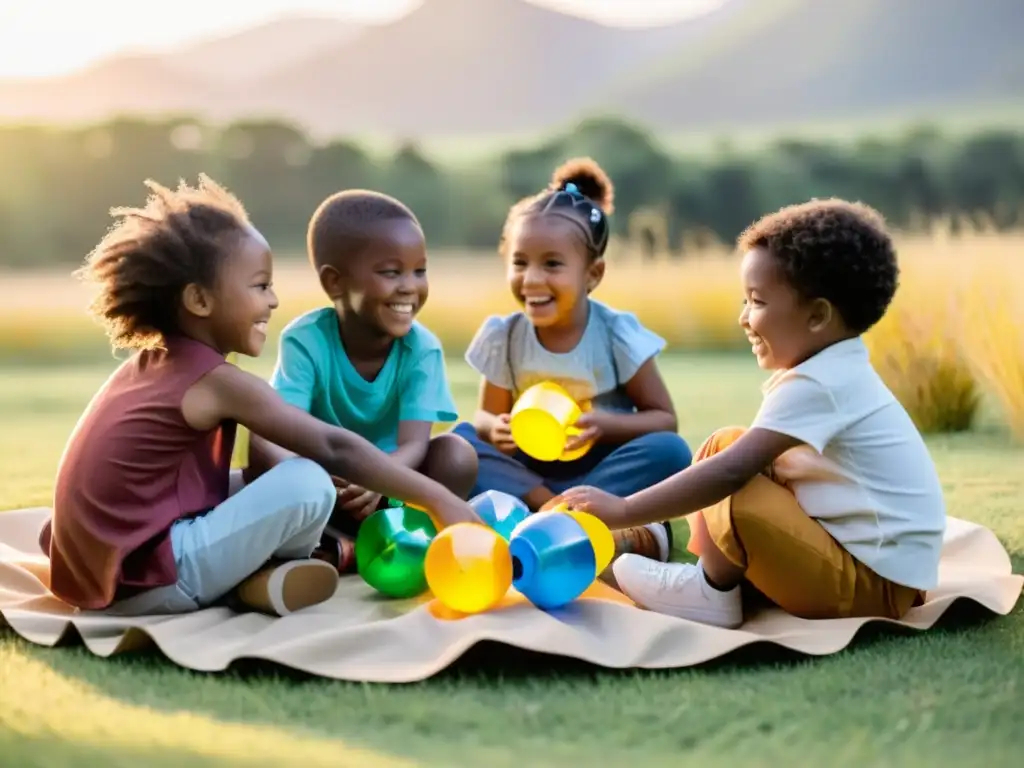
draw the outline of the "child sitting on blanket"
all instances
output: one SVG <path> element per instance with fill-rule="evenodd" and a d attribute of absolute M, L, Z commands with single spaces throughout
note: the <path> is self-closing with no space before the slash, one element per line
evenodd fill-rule
<path fill-rule="evenodd" d="M 678 432 L 675 407 L 658 368 L 657 359 L 666 342 L 641 324 L 632 313 L 620 312 L 590 297 L 604 277 L 614 191 L 610 178 L 593 159 L 576 157 L 557 167 L 547 188 L 518 202 L 509 212 L 499 247 L 506 264 L 509 289 L 523 311 L 486 318 L 467 350 L 466 360 L 483 378 L 474 422 L 458 424 L 454 431 L 472 443 L 479 458 L 479 475 L 473 494 L 494 489 L 522 498 L 532 510 L 538 509 L 559 492 L 581 483 L 625 496 L 667 478 L 691 464 L 691 451 Z M 558 382 L 580 403 L 591 406 L 575 424 L 582 432 L 568 441 L 569 452 L 591 442 L 594 446 L 581 457 L 567 461 L 538 461 L 521 452 L 511 438 L 509 415 L 515 401 L 528 387 L 543 381 Z M 616 553 L 643 553 L 667 561 L 672 547 L 672 529 L 666 521 L 616 532 Z"/>
<path fill-rule="evenodd" d="M 618 586 L 641 607 L 726 628 L 742 624 L 741 581 L 791 614 L 806 618 L 879 616 L 898 619 L 924 600 L 924 592 L 936 586 L 946 512 L 940 482 L 925 444 L 906 412 L 873 369 L 862 336 L 882 318 L 897 289 L 898 269 L 893 244 L 878 213 L 862 205 L 829 199 L 787 207 L 752 224 L 740 238 L 744 307 L 739 318 L 760 368 L 774 372 L 763 387 L 764 401 L 750 428 L 716 431 L 698 451 L 693 466 L 658 484 L 623 499 L 587 486 L 570 489 L 554 500 L 595 514 L 617 529 L 690 513 L 690 551 L 699 557 L 698 564 L 662 563 L 627 554 L 612 565 Z"/>
<path fill-rule="evenodd" d="M 461 498 L 467 498 L 476 478 L 477 460 L 473 448 L 462 437 L 449 433 L 432 436 L 433 424 L 458 418 L 446 374 L 442 345 L 435 335 L 414 319 L 428 299 L 427 257 L 423 231 L 412 210 L 391 196 L 364 190 L 348 190 L 328 197 L 311 217 L 307 239 L 308 255 L 331 306 L 315 309 L 295 319 L 282 331 L 277 363 L 270 382 L 285 401 L 324 422 L 356 432 L 390 455 L 395 461 L 438 482 Z M 344 475 L 334 477 L 338 498 L 320 552 L 344 573 L 355 571 L 354 538 L 362 520 L 389 501 L 352 478 Z M 255 474 L 288 458 L 291 454 L 255 436 L 250 445 L 250 471 Z"/>
<path fill-rule="evenodd" d="M 150 183 L 153 193 L 144 209 L 115 209 L 119 220 L 91 254 L 82 272 L 100 286 L 91 311 L 105 325 L 114 347 L 133 351 L 95 394 L 70 437 L 57 472 L 52 522 L 45 524 L 39 543 L 50 559 L 50 588 L 57 597 L 84 610 L 114 609 L 117 613 L 170 613 L 197 610 L 233 593 L 247 607 L 280 616 L 328 599 L 339 579 L 333 565 L 311 558 L 337 498 L 328 470 L 367 488 L 422 504 L 445 523 L 479 519 L 468 504 L 443 486 L 408 468 L 354 433 L 323 422 L 285 403 L 266 382 L 226 361 L 231 352 L 258 357 L 265 343 L 268 322 L 278 302 L 272 287 L 272 256 L 266 240 L 250 223 L 239 201 L 204 176 L 197 190 L 182 185 L 176 192 Z M 237 423 L 298 454 L 245 487 L 229 489 L 230 467 Z"/>

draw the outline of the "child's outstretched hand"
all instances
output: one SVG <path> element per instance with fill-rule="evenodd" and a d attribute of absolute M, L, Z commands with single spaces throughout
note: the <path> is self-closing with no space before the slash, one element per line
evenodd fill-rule
<path fill-rule="evenodd" d="M 553 498 L 543 505 L 542 510 L 548 511 L 564 503 L 571 510 L 587 512 L 602 520 L 610 529 L 628 528 L 630 524 L 627 519 L 627 504 L 625 499 L 589 486 L 578 486 L 567 490 Z"/>
<path fill-rule="evenodd" d="M 453 496 L 452 502 L 434 506 L 432 510 L 435 516 L 445 527 L 459 523 L 468 522 L 484 525 L 484 522 L 468 502 Z"/>
<path fill-rule="evenodd" d="M 502 414 L 497 416 L 493 420 L 493 424 L 490 435 L 490 441 L 493 446 L 503 453 L 511 455 L 516 451 L 517 447 L 512 438 L 510 427 L 510 414 Z"/>
<path fill-rule="evenodd" d="M 338 477 L 332 476 L 338 494 L 335 510 L 341 510 L 360 523 L 376 511 L 382 496 L 378 493 L 372 492 Z M 483 524 L 483 521 L 467 501 L 452 495 L 452 501 L 432 508 L 435 515 L 442 524 L 446 526 L 461 522 L 471 522 Z"/>

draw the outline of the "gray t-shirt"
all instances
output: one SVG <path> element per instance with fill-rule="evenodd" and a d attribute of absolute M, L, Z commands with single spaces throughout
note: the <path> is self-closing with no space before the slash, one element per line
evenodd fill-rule
<path fill-rule="evenodd" d="M 635 406 L 620 388 L 634 376 L 641 365 L 664 350 L 666 341 L 642 325 L 633 313 L 617 311 L 591 298 L 587 327 L 575 349 L 565 353 L 551 352 L 542 346 L 529 319 L 521 311 L 505 316 L 491 316 L 486 319 L 469 346 L 464 359 L 492 385 L 511 391 L 516 399 L 526 389 L 543 381 L 553 381 L 563 386 L 578 402 L 591 401 L 594 408 L 618 411 L 634 411 Z"/>

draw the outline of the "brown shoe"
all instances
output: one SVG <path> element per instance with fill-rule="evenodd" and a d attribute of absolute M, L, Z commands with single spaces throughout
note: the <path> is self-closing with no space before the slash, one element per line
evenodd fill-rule
<path fill-rule="evenodd" d="M 353 539 L 345 534 L 324 532 L 319 545 L 310 557 L 328 562 L 335 566 L 340 576 L 357 572 L 355 552 L 355 543 Z"/>
<path fill-rule="evenodd" d="M 656 523 L 647 525 L 613 531 L 613 537 L 615 544 L 615 556 L 628 553 L 640 555 L 661 562 L 667 562 L 671 555 L 672 543 L 672 530 L 669 523 Z"/>
<path fill-rule="evenodd" d="M 338 582 L 338 573 L 336 567 L 320 559 L 307 559 L 290 561 L 265 567 L 242 582 L 237 589 L 237 595 L 241 602 L 251 609 L 272 615 L 283 616 L 326 601 L 334 595 Z"/>

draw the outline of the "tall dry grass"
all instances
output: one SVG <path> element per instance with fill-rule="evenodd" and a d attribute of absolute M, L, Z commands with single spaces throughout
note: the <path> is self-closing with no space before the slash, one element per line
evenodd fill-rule
<path fill-rule="evenodd" d="M 865 337 L 875 366 L 921 430 L 928 432 L 963 431 L 972 427 L 980 405 L 981 391 L 962 342 L 965 279 L 971 254 L 982 257 L 986 271 L 1005 258 L 999 240 L 995 249 L 978 231 L 961 240 L 953 240 L 948 226 L 936 226 L 926 238 L 901 244 L 901 284 L 893 303 L 886 315 Z M 993 275 L 985 272 L 988 283 Z"/>
<path fill-rule="evenodd" d="M 1024 313 L 1019 286 L 1024 284 L 1024 233 L 1000 234 L 978 230 L 953 236 L 949 227 L 937 227 L 927 234 L 897 236 L 903 279 L 894 306 L 866 338 L 875 365 L 923 431 L 966 430 L 974 422 L 983 393 L 997 401 L 1014 433 L 1024 439 Z M 737 258 L 725 248 L 710 246 L 679 259 L 664 257 L 649 262 L 621 242 L 612 249 L 605 281 L 595 294 L 596 298 L 633 313 L 667 340 L 670 351 L 746 350 L 746 342 L 737 324 L 741 298 Z M 0 358 L 25 357 L 60 359 L 85 349 L 93 356 L 106 345 L 101 331 L 82 313 L 89 295 L 65 273 L 44 275 L 0 275 L 8 299 L 0 310 Z M 431 296 L 419 319 L 439 335 L 450 354 L 460 355 L 483 320 L 490 314 L 510 312 L 516 307 L 504 281 L 503 267 L 496 254 L 433 254 L 431 268 Z M 304 259 L 280 259 L 274 278 L 282 305 L 274 321 L 274 331 L 302 312 L 324 303 Z"/>
<path fill-rule="evenodd" d="M 1024 233 L 999 234 L 979 227 L 954 236 L 949 223 L 937 225 L 926 235 L 900 241 L 902 285 L 887 315 L 866 337 L 874 365 L 922 431 L 933 432 L 964 431 L 973 425 L 984 395 L 992 396 L 1014 434 L 1024 439 L 1024 327 L 1021 323 L 1021 304 L 1012 286 L 1021 284 L 1024 271 L 1019 255 L 1024 243 Z"/>
<path fill-rule="evenodd" d="M 1005 422 L 1017 440 L 1024 441 L 1024 296 L 1021 291 L 1024 281 L 1021 277 L 1020 254 L 1024 248 L 1024 236 L 1020 236 L 1016 244 L 1016 265 L 1009 260 L 1002 270 L 992 269 L 987 275 L 983 269 L 970 276 L 964 306 L 960 337 L 965 356 L 969 361 L 975 374 L 1000 407 Z"/>

